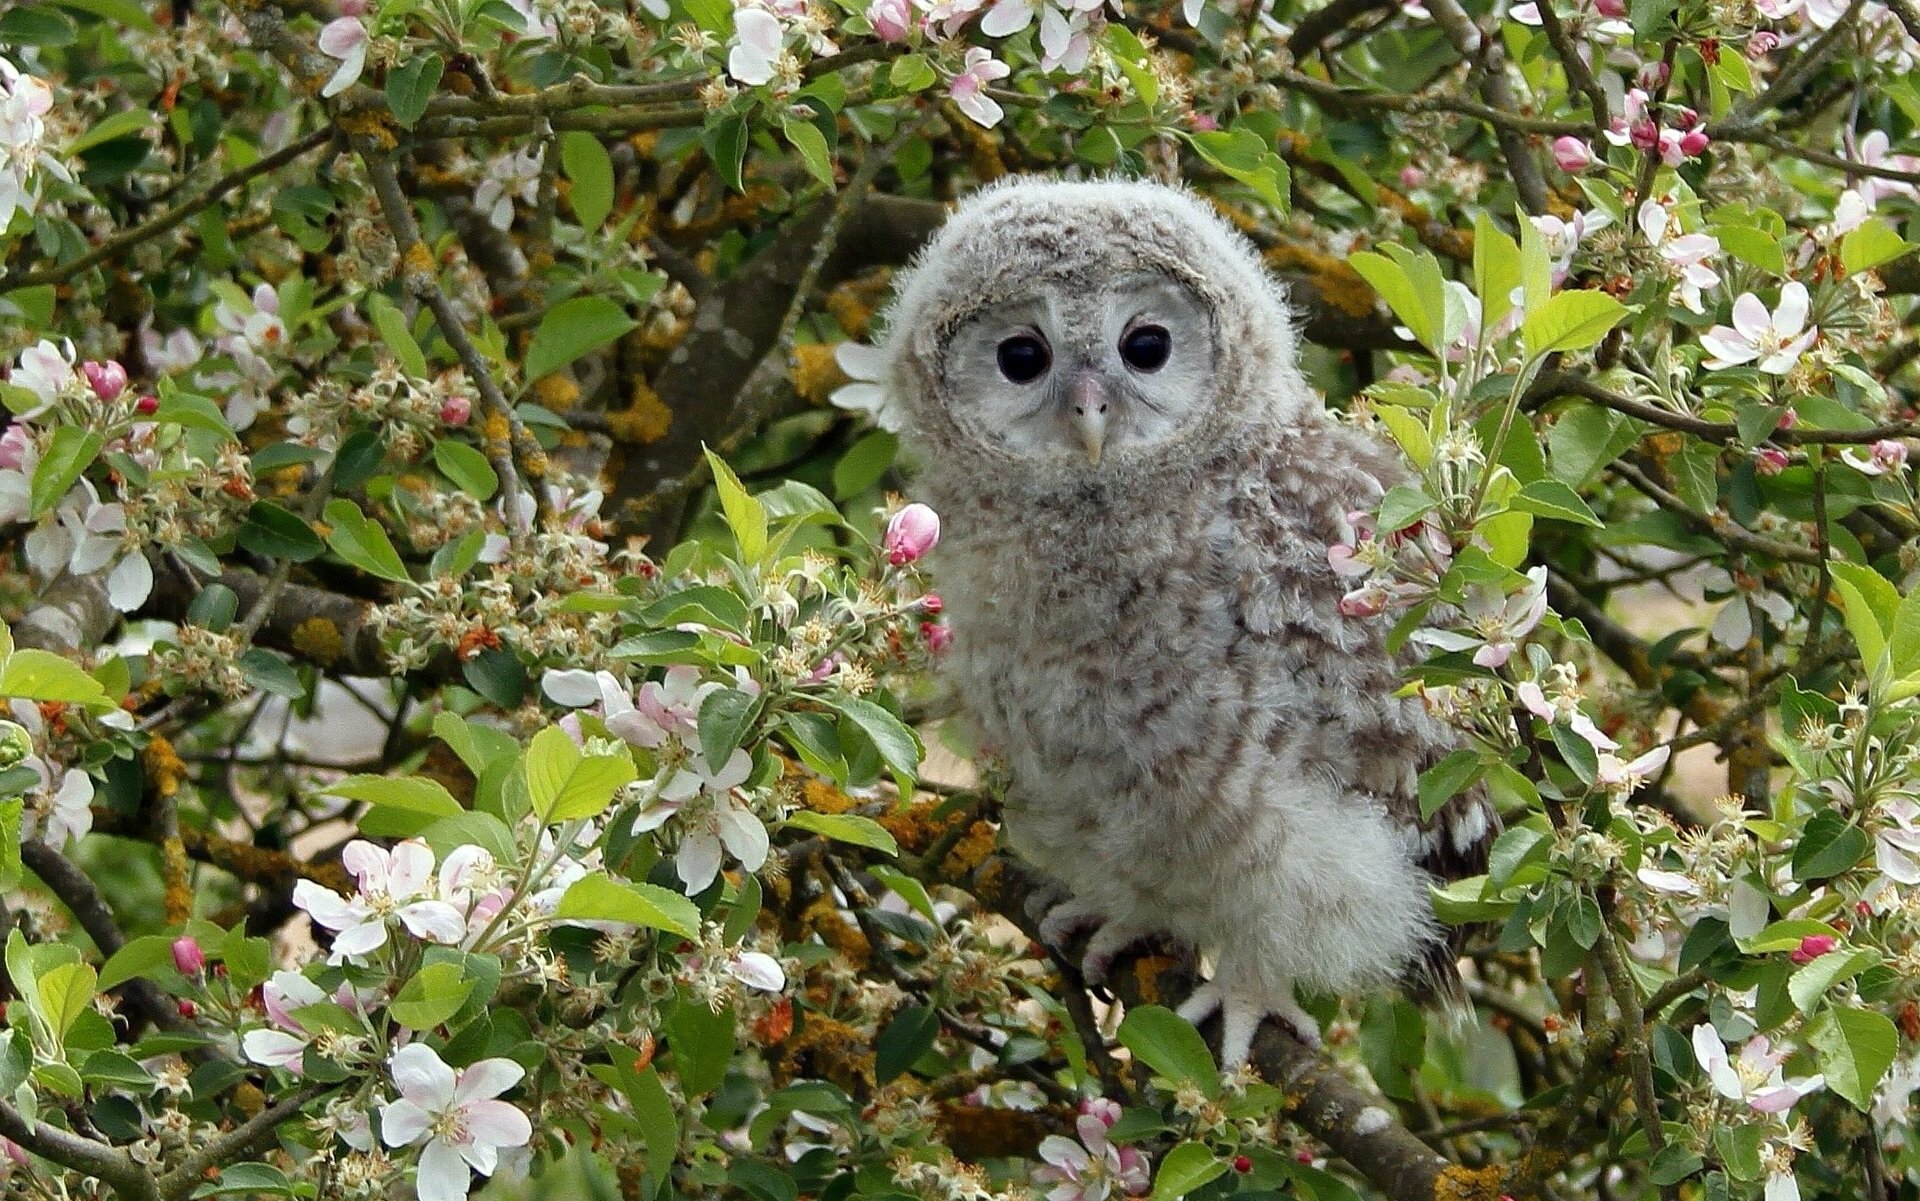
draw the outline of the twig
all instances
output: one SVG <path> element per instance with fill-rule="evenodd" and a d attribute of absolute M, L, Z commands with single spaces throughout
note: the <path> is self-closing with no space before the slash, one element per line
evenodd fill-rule
<path fill-rule="evenodd" d="M 1741 436 L 1733 423 L 1716 422 L 1662 408 L 1613 392 L 1575 371 L 1544 372 L 1530 389 L 1521 407 L 1530 411 L 1555 398 L 1565 396 L 1578 397 L 1639 420 L 1715 442 L 1737 442 Z M 1794 428 L 1772 431 L 1767 440 L 1791 445 L 1864 445 L 1885 439 L 1920 435 L 1920 423 L 1896 422 L 1862 430 L 1805 430 Z"/>
<path fill-rule="evenodd" d="M 108 238 L 86 254 L 70 262 L 49 266 L 17 276 L 0 276 L 0 291 L 64 282 L 78 274 L 118 257 L 122 253 L 171 229 L 219 201 L 223 196 L 255 179 L 279 169 L 333 140 L 335 130 L 327 125 L 245 167 L 237 169 L 212 182 L 204 190 L 132 228 Z"/>
<path fill-rule="evenodd" d="M 167 1201 L 152 1176 L 126 1153 L 108 1145 L 42 1122 L 30 1122 L 10 1104 L 0 1102 L 0 1134 L 31 1152 L 107 1184 L 122 1201 Z"/>
<path fill-rule="evenodd" d="M 1760 114 L 1771 108 L 1781 107 L 1799 93 L 1813 74 L 1838 47 L 1841 40 L 1852 32 L 1864 0 L 1853 0 L 1846 12 L 1782 73 L 1765 92 L 1741 106 L 1726 123 L 1740 129 L 1752 125 Z"/>
<path fill-rule="evenodd" d="M 1481 95 L 1493 111 L 1508 114 L 1521 110 L 1505 72 L 1505 60 L 1497 43 L 1489 45 L 1474 21 L 1457 0 L 1432 0 L 1429 6 L 1436 23 L 1479 79 Z M 1491 122 L 1521 200 L 1531 215 L 1546 213 L 1548 194 L 1540 166 L 1532 148 L 1510 121 Z"/>
<path fill-rule="evenodd" d="M 1536 6 L 1545 33 L 1559 58 L 1570 83 L 1586 96 L 1593 115 L 1593 127 L 1596 133 L 1604 130 L 1609 126 L 1610 109 L 1604 92 L 1574 43 L 1550 0 L 1539 0 Z"/>
<path fill-rule="evenodd" d="M 167 1201 L 183 1201 L 201 1181 L 206 1171 L 215 1166 L 244 1159 L 256 1153 L 271 1140 L 279 1128 L 307 1104 L 327 1091 L 331 1086 L 311 1085 L 261 1111 L 231 1131 L 213 1138 L 158 1181 L 158 1194 Z"/>
<path fill-rule="evenodd" d="M 122 948 L 127 940 L 107 902 L 89 877 L 68 858 L 44 842 L 30 839 L 21 842 L 20 853 L 23 864 L 68 908 L 104 957 L 110 957 Z M 188 1029 L 177 1008 L 152 981 L 137 976 L 120 987 L 138 1013 L 156 1028 L 168 1030 Z"/>
<path fill-rule="evenodd" d="M 1677 496 L 1659 485 L 1632 464 L 1622 460 L 1611 465 L 1609 470 L 1618 474 L 1666 510 L 1700 533 L 1716 538 L 1731 548 L 1764 555 L 1783 561 L 1815 565 L 1821 558 L 1813 549 L 1796 546 L 1750 532 L 1723 514 L 1710 515 L 1694 510 Z"/>

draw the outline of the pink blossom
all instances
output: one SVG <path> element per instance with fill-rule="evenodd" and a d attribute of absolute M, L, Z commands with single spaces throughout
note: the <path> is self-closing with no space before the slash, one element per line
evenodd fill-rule
<path fill-rule="evenodd" d="M 1538 681 L 1528 681 L 1519 685 L 1516 691 L 1517 697 L 1525 708 L 1534 715 L 1551 724 L 1566 723 L 1572 731 L 1599 751 L 1617 750 L 1617 742 L 1600 730 L 1580 707 L 1576 698 L 1563 694 L 1550 699 Z"/>
<path fill-rule="evenodd" d="M 1842 452 L 1842 458 L 1854 469 L 1866 475 L 1876 476 L 1899 471 L 1907 462 L 1909 454 L 1908 449 L 1903 443 L 1889 439 L 1882 439 L 1871 444 L 1864 458 L 1858 448 L 1849 448 Z"/>
<path fill-rule="evenodd" d="M 381 1138 L 389 1147 L 422 1146 L 416 1178 L 418 1201 L 463 1201 L 468 1196 L 472 1170 L 489 1177 L 496 1170 L 500 1149 L 525 1146 L 533 1134 L 530 1120 L 518 1107 L 495 1098 L 520 1082 L 525 1070 L 509 1058 L 489 1058 L 455 1070 L 424 1042 L 400 1047 L 390 1059 L 390 1071 L 401 1098 L 381 1108 Z"/>
<path fill-rule="evenodd" d="M 340 60 L 340 65 L 322 89 L 322 97 L 332 97 L 344 91 L 356 82 L 364 70 L 368 51 L 369 33 L 357 16 L 348 15 L 337 18 L 323 26 L 318 39 L 319 48 L 326 55 Z"/>
<path fill-rule="evenodd" d="M 125 368 L 116 361 L 109 360 L 104 362 L 88 361 L 82 364 L 80 369 L 90 388 L 100 400 L 110 402 L 118 398 L 128 385 L 128 377 Z"/>
<path fill-rule="evenodd" d="M 1623 797 L 1632 794 L 1653 774 L 1665 765 L 1671 754 L 1671 747 L 1659 746 L 1630 761 L 1623 761 L 1610 752 L 1603 751 L 1599 753 L 1596 782 L 1609 791 Z"/>
<path fill-rule="evenodd" d="M 884 42 L 897 43 L 906 41 L 910 35 L 914 25 L 914 15 L 911 0 L 877 0 L 867 8 L 865 15 L 878 37 Z"/>
<path fill-rule="evenodd" d="M 980 47 L 968 48 L 964 62 L 964 69 L 951 80 L 949 87 L 951 97 L 964 114 L 982 127 L 992 128 L 1005 116 L 1002 106 L 985 92 L 989 83 L 1008 76 L 1011 68 L 996 59 L 988 49 Z"/>
<path fill-rule="evenodd" d="M 15 422 L 8 425 L 4 432 L 0 434 L 0 470 L 11 471 L 21 471 L 33 447 L 32 438 L 23 424 Z"/>
<path fill-rule="evenodd" d="M 913 563 L 933 549 L 938 542 L 940 531 L 939 517 L 931 507 L 920 503 L 913 503 L 904 507 L 889 520 L 883 539 L 883 547 L 888 563 L 898 566 Z"/>
<path fill-rule="evenodd" d="M 1762 61 L 1780 45 L 1781 40 L 1778 34 L 1765 30 L 1757 30 L 1750 36 L 1745 49 L 1746 56 L 1753 61 Z"/>
<path fill-rule="evenodd" d="M 472 410 L 472 401 L 464 395 L 455 394 L 449 396 L 443 401 L 440 413 L 442 423 L 451 427 L 465 426 L 470 421 Z"/>
<path fill-rule="evenodd" d="M 1790 954 L 1789 958 L 1794 964 L 1804 965 L 1833 951 L 1838 944 L 1837 937 L 1830 935 L 1811 935 L 1803 938 L 1800 943 Z"/>
<path fill-rule="evenodd" d="M 170 950 L 176 969 L 184 976 L 195 977 L 204 971 L 207 962 L 204 952 L 196 940 L 190 936 L 182 936 L 172 942 Z"/>
<path fill-rule="evenodd" d="M 1702 364 L 1709 370 L 1716 370 L 1752 362 L 1765 374 L 1788 375 L 1818 336 L 1818 327 L 1806 325 L 1811 303 L 1808 291 L 1799 281 L 1791 281 L 1782 288 L 1777 308 L 1771 312 L 1754 293 L 1744 293 L 1733 304 L 1733 327 L 1717 325 L 1700 337 L 1700 343 L 1712 356 Z"/>
<path fill-rule="evenodd" d="M 736 42 L 728 57 L 728 74 L 738 81 L 751 86 L 764 85 L 773 78 L 775 67 L 783 51 L 784 28 L 774 14 L 762 8 L 749 6 L 737 9 L 735 13 Z"/>
<path fill-rule="evenodd" d="M 1764 447 L 1754 451 L 1753 460 L 1756 474 L 1765 477 L 1777 476 L 1786 469 L 1790 462 L 1789 456 L 1782 450 L 1770 447 Z"/>
<path fill-rule="evenodd" d="M 1527 572 L 1528 584 L 1509 597 L 1494 587 L 1476 585 L 1470 589 L 1462 610 L 1464 621 L 1472 633 L 1428 627 L 1416 630 L 1411 636 L 1414 641 L 1448 651 L 1476 650 L 1472 661 L 1481 667 L 1498 668 L 1506 663 L 1522 638 L 1540 623 L 1546 612 L 1546 567 L 1538 566 Z"/>
<path fill-rule="evenodd" d="M 943 624 L 931 622 L 925 622 L 920 624 L 920 633 L 931 652 L 937 655 L 945 652 L 950 646 L 952 639 L 952 630 Z"/>
<path fill-rule="evenodd" d="M 1571 173 L 1583 172 L 1593 165 L 1595 156 L 1589 143 L 1572 135 L 1563 135 L 1554 141 L 1552 147 L 1556 163 L 1564 171 Z"/>
<path fill-rule="evenodd" d="M 1188 120 L 1190 127 L 1199 132 L 1210 132 L 1218 130 L 1219 122 L 1213 116 L 1203 113 L 1196 112 L 1189 115 Z"/>
<path fill-rule="evenodd" d="M 1055 1185 L 1045 1194 L 1049 1201 L 1105 1201 L 1117 1191 L 1130 1197 L 1146 1193 L 1150 1185 L 1149 1163 L 1137 1148 L 1116 1146 L 1108 1139 L 1108 1131 L 1120 1119 L 1121 1107 L 1102 1097 L 1083 1102 L 1076 1126 L 1079 1142 L 1058 1135 L 1048 1136 L 1039 1147 L 1040 1156 L 1048 1164 L 1034 1172 L 1036 1182 Z"/>
<path fill-rule="evenodd" d="M 261 996 L 266 1015 L 273 1028 L 262 1028 L 247 1032 L 241 1039 L 241 1050 L 249 1061 L 269 1067 L 277 1067 L 296 1075 L 301 1074 L 309 1037 L 292 1015 L 299 1010 L 323 1002 L 328 998 L 322 990 L 297 971 L 277 971 L 262 987 Z"/>
<path fill-rule="evenodd" d="M 465 919 L 454 906 L 433 896 L 429 889 L 436 857 L 424 841 L 414 839 L 400 843 L 390 851 L 362 839 L 347 843 L 341 861 L 358 885 L 355 895 L 348 899 L 313 881 L 303 879 L 294 886 L 294 904 L 308 913 L 315 923 L 336 933 L 329 962 L 359 961 L 387 943 L 389 920 L 398 920 L 413 936 L 437 943 L 456 944 L 468 933 Z"/>
<path fill-rule="evenodd" d="M 1727 1099 L 1746 1103 L 1754 1112 L 1772 1114 L 1784 1112 L 1805 1096 L 1824 1087 L 1824 1077 L 1819 1075 L 1790 1081 L 1783 1079 L 1781 1067 L 1788 1055 L 1788 1050 L 1773 1048 L 1767 1036 L 1757 1034 L 1744 1045 L 1737 1060 L 1731 1060 L 1717 1033 L 1709 1022 L 1702 1022 L 1693 1029 L 1692 1041 L 1697 1061 L 1706 1073 L 1716 1092 Z"/>

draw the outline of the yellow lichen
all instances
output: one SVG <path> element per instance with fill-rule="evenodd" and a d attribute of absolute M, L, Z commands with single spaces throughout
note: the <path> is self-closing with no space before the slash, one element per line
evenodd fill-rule
<path fill-rule="evenodd" d="M 797 393 L 813 404 L 825 404 L 831 391 L 850 381 L 835 359 L 835 346 L 821 343 L 794 346 L 789 376 Z"/>
<path fill-rule="evenodd" d="M 504 444 L 510 439 L 511 427 L 506 416 L 490 410 L 481 421 L 480 431 L 484 439 L 490 443 Z"/>
<path fill-rule="evenodd" d="M 408 274 L 420 277 L 430 277 L 434 275 L 436 266 L 432 253 L 423 242 L 416 241 L 407 247 L 403 255 L 403 268 Z"/>
<path fill-rule="evenodd" d="M 308 618 L 297 625 L 292 634 L 294 649 L 321 666 L 329 666 L 338 661 L 345 651 L 345 644 L 338 626 L 330 619 L 318 615 Z"/>
<path fill-rule="evenodd" d="M 391 127 L 391 117 L 384 109 L 370 108 L 341 116 L 337 120 L 339 127 L 348 134 L 367 138 L 377 144 L 381 149 L 390 150 L 397 146 L 397 139 Z"/>
<path fill-rule="evenodd" d="M 577 383 L 568 373 L 556 372 L 536 380 L 531 387 L 536 402 L 555 412 L 562 412 L 574 405 L 580 397 L 580 391 Z"/>
<path fill-rule="evenodd" d="M 1506 1189 L 1508 1172 L 1503 1165 L 1493 1164 L 1478 1169 L 1456 1164 L 1450 1164 L 1440 1170 L 1435 1180 L 1434 1193 L 1435 1201 L 1499 1201 Z"/>
<path fill-rule="evenodd" d="M 169 798 L 177 793 L 187 777 L 186 765 L 165 737 L 155 734 L 146 746 L 142 756 L 145 773 L 156 794 L 163 798 Z"/>
<path fill-rule="evenodd" d="M 608 428 L 615 439 L 622 442 L 647 443 L 659 440 L 669 432 L 673 416 L 672 412 L 644 380 L 637 380 L 633 387 L 630 405 L 624 410 L 608 414 Z"/>
<path fill-rule="evenodd" d="M 1296 272 L 1307 275 L 1315 290 L 1330 307 L 1356 317 L 1368 315 L 1373 311 L 1376 297 L 1370 285 L 1342 260 L 1302 245 L 1288 243 L 1274 246 L 1265 252 L 1264 258 L 1275 270 Z"/>

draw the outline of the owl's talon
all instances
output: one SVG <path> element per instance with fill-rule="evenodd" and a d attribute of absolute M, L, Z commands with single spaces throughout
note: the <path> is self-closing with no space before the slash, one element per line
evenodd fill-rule
<path fill-rule="evenodd" d="M 1100 909 L 1084 901 L 1070 898 L 1051 907 L 1040 921 L 1038 931 L 1042 942 L 1053 950 L 1064 953 L 1068 943 L 1076 932 L 1093 927 L 1103 927 L 1108 922 L 1107 915 Z"/>
<path fill-rule="evenodd" d="M 1209 981 L 1199 986 L 1177 1010 L 1179 1015 L 1198 1026 L 1218 1011 L 1222 1021 L 1221 1060 L 1224 1070 L 1234 1070 L 1246 1061 L 1255 1035 L 1261 1022 L 1270 1016 L 1280 1022 L 1302 1044 L 1315 1051 L 1322 1045 L 1318 1022 L 1294 1001 L 1290 986 L 1276 991 L 1283 999 L 1278 1002 L 1231 993 L 1215 982 Z"/>
<path fill-rule="evenodd" d="M 1114 960 L 1123 950 L 1143 939 L 1151 937 L 1155 932 L 1147 928 L 1129 923 L 1106 922 L 1094 933 L 1082 958 L 1081 969 L 1083 978 L 1090 986 L 1103 986 Z"/>

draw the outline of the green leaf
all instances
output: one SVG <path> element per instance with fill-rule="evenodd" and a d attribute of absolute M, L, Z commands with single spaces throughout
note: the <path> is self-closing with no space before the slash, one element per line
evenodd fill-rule
<path fill-rule="evenodd" d="M 1429 820 L 1437 810 L 1479 778 L 1482 773 L 1481 755 L 1475 750 L 1461 748 L 1450 753 L 1438 763 L 1419 774 L 1418 792 L 1421 820 Z"/>
<path fill-rule="evenodd" d="M 384 295 L 375 292 L 367 294 L 366 305 L 369 315 L 380 334 L 384 348 L 392 355 L 405 373 L 413 378 L 425 378 L 429 373 L 428 364 L 401 311 Z"/>
<path fill-rule="evenodd" d="M 600 296 L 581 296 L 563 302 L 547 312 L 538 326 L 524 364 L 524 379 L 533 381 L 559 370 L 583 356 L 615 341 L 637 327 L 638 323 L 619 306 Z"/>
<path fill-rule="evenodd" d="M 897 1011 L 880 1034 L 875 1044 L 875 1084 L 884 1084 L 903 1073 L 933 1046 L 941 1023 L 935 1011 L 928 1006 L 906 1006 Z"/>
<path fill-rule="evenodd" d="M 1897 590 L 1888 580 L 1870 567 L 1858 564 L 1836 561 L 1831 564 L 1832 581 L 1840 596 L 1846 626 L 1859 648 L 1864 666 L 1872 673 L 1878 669 L 1888 646 L 1888 632 L 1898 613 L 1901 603 Z"/>
<path fill-rule="evenodd" d="M 688 938 L 699 938 L 700 914 L 693 902 L 683 895 L 651 884 L 616 881 L 603 871 L 595 871 L 576 880 L 562 896 L 554 912 L 555 919 L 617 922 L 666 931 Z"/>
<path fill-rule="evenodd" d="M 1150 1201 L 1174 1201 L 1196 1191 L 1227 1171 L 1230 1165 L 1202 1143 L 1184 1142 L 1173 1148 L 1163 1159 L 1154 1180 Z"/>
<path fill-rule="evenodd" d="M 889 711 L 875 703 L 854 697 L 820 697 L 820 701 L 846 717 L 874 744 L 888 768 L 910 778 L 917 773 L 922 752 L 921 744 L 914 732 Z"/>
<path fill-rule="evenodd" d="M 897 842 L 886 829 L 870 818 L 853 814 L 830 814 L 807 810 L 799 810 L 792 814 L 786 822 L 787 826 L 821 834 L 833 840 L 879 850 L 891 856 L 898 854 Z"/>
<path fill-rule="evenodd" d="M 708 448 L 704 453 L 711 469 L 727 523 L 737 542 L 743 562 L 756 565 L 765 553 L 767 545 L 767 515 L 761 503 L 750 495 L 730 466 Z"/>
<path fill-rule="evenodd" d="M 1158 1074 L 1174 1082 L 1192 1084 L 1210 1098 L 1218 1097 L 1220 1089 L 1218 1070 L 1205 1042 L 1193 1024 L 1166 1007 L 1149 1005 L 1129 1010 L 1118 1029 L 1118 1039 L 1135 1057 Z"/>
<path fill-rule="evenodd" d="M 587 131 L 576 130 L 563 133 L 560 139 L 562 167 L 570 183 L 568 197 L 569 203 L 582 227 L 590 231 L 598 229 L 610 214 L 615 197 L 615 180 L 610 155 L 597 136 Z"/>
<path fill-rule="evenodd" d="M 54 429 L 49 447 L 36 466 L 30 483 L 28 519 L 35 519 L 52 510 L 63 498 L 83 473 L 96 459 L 104 443 L 102 436 L 73 425 L 60 425 Z"/>
<path fill-rule="evenodd" d="M 257 689 L 289 699 L 297 700 L 305 696 L 306 688 L 288 658 L 278 652 L 259 647 L 248 647 L 240 656 L 236 664 L 245 682 Z"/>
<path fill-rule="evenodd" d="M 515 708 L 525 696 L 527 679 L 525 667 L 517 654 L 504 647 L 485 649 L 462 664 L 462 677 L 469 686 L 486 699 L 505 709 Z"/>
<path fill-rule="evenodd" d="M 1144 104 L 1150 107 L 1156 104 L 1159 93 L 1159 81 L 1151 69 L 1146 49 L 1137 36 L 1123 25 L 1115 23 L 1107 26 L 1105 37 L 1115 63 L 1120 69 Z"/>
<path fill-rule="evenodd" d="M 1474 239 L 1474 271 L 1475 293 L 1482 302 L 1483 312 L 1505 312 L 1512 292 L 1521 286 L 1520 248 L 1513 238 L 1500 229 L 1490 214 L 1483 210 L 1476 215 Z"/>
<path fill-rule="evenodd" d="M 172 966 L 172 935 L 149 935 L 131 939 L 105 961 L 99 971 L 97 987 L 104 991 L 113 989 L 131 979 L 142 977 L 152 977 Z"/>
<path fill-rule="evenodd" d="M 708 692 L 701 702 L 697 720 L 697 725 L 702 751 L 709 770 L 718 773 L 741 743 L 757 709 L 757 698 L 737 689 L 717 688 Z"/>
<path fill-rule="evenodd" d="M 228 438 L 236 436 L 221 409 L 206 397 L 182 393 L 177 393 L 161 400 L 151 419 L 160 424 L 175 424 L 188 428 L 203 429 Z"/>
<path fill-rule="evenodd" d="M 194 1199 L 218 1196 L 268 1193 L 292 1197 L 297 1195 L 288 1177 L 279 1169 L 266 1164 L 249 1162 L 230 1165 L 220 1168 L 218 1180 L 200 1186 L 192 1195 Z"/>
<path fill-rule="evenodd" d="M 1290 171 L 1286 163 L 1273 150 L 1266 139 L 1246 126 L 1237 126 L 1231 130 L 1187 134 L 1187 140 L 1202 157 L 1215 167 L 1249 188 L 1278 214 L 1285 215 L 1289 210 Z"/>
<path fill-rule="evenodd" d="M 481 451 L 462 442 L 442 440 L 435 443 L 433 454 L 435 464 L 444 475 L 463 491 L 477 500 L 484 501 L 490 498 L 499 486 L 498 475 Z"/>
<path fill-rule="evenodd" d="M 832 478 L 834 497 L 844 503 L 878 484 L 895 460 L 898 449 L 898 437 L 886 431 L 874 431 L 861 438 L 836 462 Z"/>
<path fill-rule="evenodd" d="M 750 132 L 744 119 L 733 115 L 717 115 L 704 131 L 702 141 L 722 181 L 734 192 L 744 192 L 744 159 Z"/>
<path fill-rule="evenodd" d="M 712 1091 L 722 1083 L 734 1053 L 736 1016 L 731 1008 L 715 1013 L 703 1003 L 683 1001 L 676 1006 L 666 1022 L 667 1044 L 685 1096 L 692 1099 Z"/>
<path fill-rule="evenodd" d="M 1875 217 L 1844 235 L 1841 242 L 1840 256 L 1843 269 L 1849 275 L 1872 269 L 1900 257 L 1912 248 L 1886 220 Z"/>
<path fill-rule="evenodd" d="M 1382 499 L 1377 517 L 1377 527 L 1383 534 L 1394 533 L 1412 526 L 1435 507 L 1435 502 L 1422 489 L 1406 485 L 1394 485 Z"/>
<path fill-rule="evenodd" d="M 1851 1008 L 1836 1008 L 1822 1012 L 1807 1025 L 1807 1038 L 1816 1050 L 1828 1088 L 1865 1112 L 1871 1107 L 1875 1088 L 1897 1054 L 1899 1035 L 1891 1020 L 1874 1011 Z"/>
<path fill-rule="evenodd" d="M 1796 1008 L 1803 1013 L 1811 1012 L 1833 987 L 1880 963 L 1882 957 L 1873 950 L 1837 948 L 1812 960 L 1796 970 L 1788 982 L 1788 992 Z"/>
<path fill-rule="evenodd" d="M 71 962 L 54 966 L 40 975 L 37 982 L 37 1011 L 52 1030 L 56 1040 L 62 1040 L 82 1014 L 89 1012 L 97 992 L 97 974 L 93 967 L 85 963 Z"/>
<path fill-rule="evenodd" d="M 894 59 L 888 73 L 889 84 L 904 92 L 921 91 L 937 82 L 938 76 L 924 55 L 915 53 L 904 55 Z"/>
<path fill-rule="evenodd" d="M 404 565 L 384 529 L 362 512 L 356 503 L 345 498 L 328 501 L 324 511 L 324 519 L 330 528 L 327 538 L 328 545 L 342 560 L 378 578 L 404 583 L 410 580 Z"/>
<path fill-rule="evenodd" d="M 261 556 L 287 559 L 294 562 L 307 562 L 325 552 L 326 543 L 303 518 L 272 502 L 257 499 L 250 506 L 247 519 L 238 532 L 239 545 Z"/>
<path fill-rule="evenodd" d="M 1822 810 L 1809 820 L 1793 852 L 1792 867 L 1794 879 L 1801 881 L 1816 881 L 1839 875 L 1857 866 L 1870 849 L 1871 841 L 1864 831 L 1834 810 Z"/>
<path fill-rule="evenodd" d="M 430 52 L 423 55 L 412 56 L 388 72 L 386 94 L 390 110 L 403 127 L 412 128 L 424 113 L 443 75 L 445 64 L 438 54 Z"/>
<path fill-rule="evenodd" d="M 810 122 L 796 119 L 788 119 L 782 122 L 782 131 L 788 142 L 799 152 L 803 164 L 812 176 L 827 187 L 834 187 L 835 180 L 831 153 L 824 135 L 819 128 Z"/>
<path fill-rule="evenodd" d="M 424 966 L 403 986 L 388 1007 L 388 1013 L 404 1026 L 417 1031 L 426 1031 L 442 1024 L 457 1014 L 475 988 L 475 982 L 467 980 L 461 967 L 456 963 L 440 962 Z"/>
<path fill-rule="evenodd" d="M 106 703 L 108 699 L 100 682 L 75 663 L 59 655 L 34 649 L 17 650 L 6 657 L 0 671 L 0 696 L 34 701 L 71 703 L 91 706 Z"/>
<path fill-rule="evenodd" d="M 1521 336 L 1529 356 L 1536 357 L 1555 351 L 1564 352 L 1584 349 L 1595 345 L 1628 314 L 1628 309 L 1613 297 L 1598 291 L 1573 290 L 1556 294 L 1523 321 Z"/>
<path fill-rule="evenodd" d="M 566 733 L 557 727 L 547 727 L 534 736 L 526 755 L 525 768 L 529 800 L 535 814 L 544 824 L 593 817 L 604 811 L 618 791 L 637 777 L 632 758 L 625 754 L 585 756 Z"/>
<path fill-rule="evenodd" d="M 1439 352 L 1438 340 L 1442 331 L 1439 317 L 1428 313 L 1426 306 L 1406 269 L 1386 256 L 1370 252 L 1361 252 L 1350 255 L 1348 262 L 1384 300 L 1394 315 L 1408 328 L 1414 339 L 1430 351 Z"/>
<path fill-rule="evenodd" d="M 1557 479 L 1545 478 L 1528 483 L 1510 502 L 1511 508 L 1543 517 L 1585 525 L 1595 528 L 1606 528 L 1583 499 L 1569 486 Z"/>

